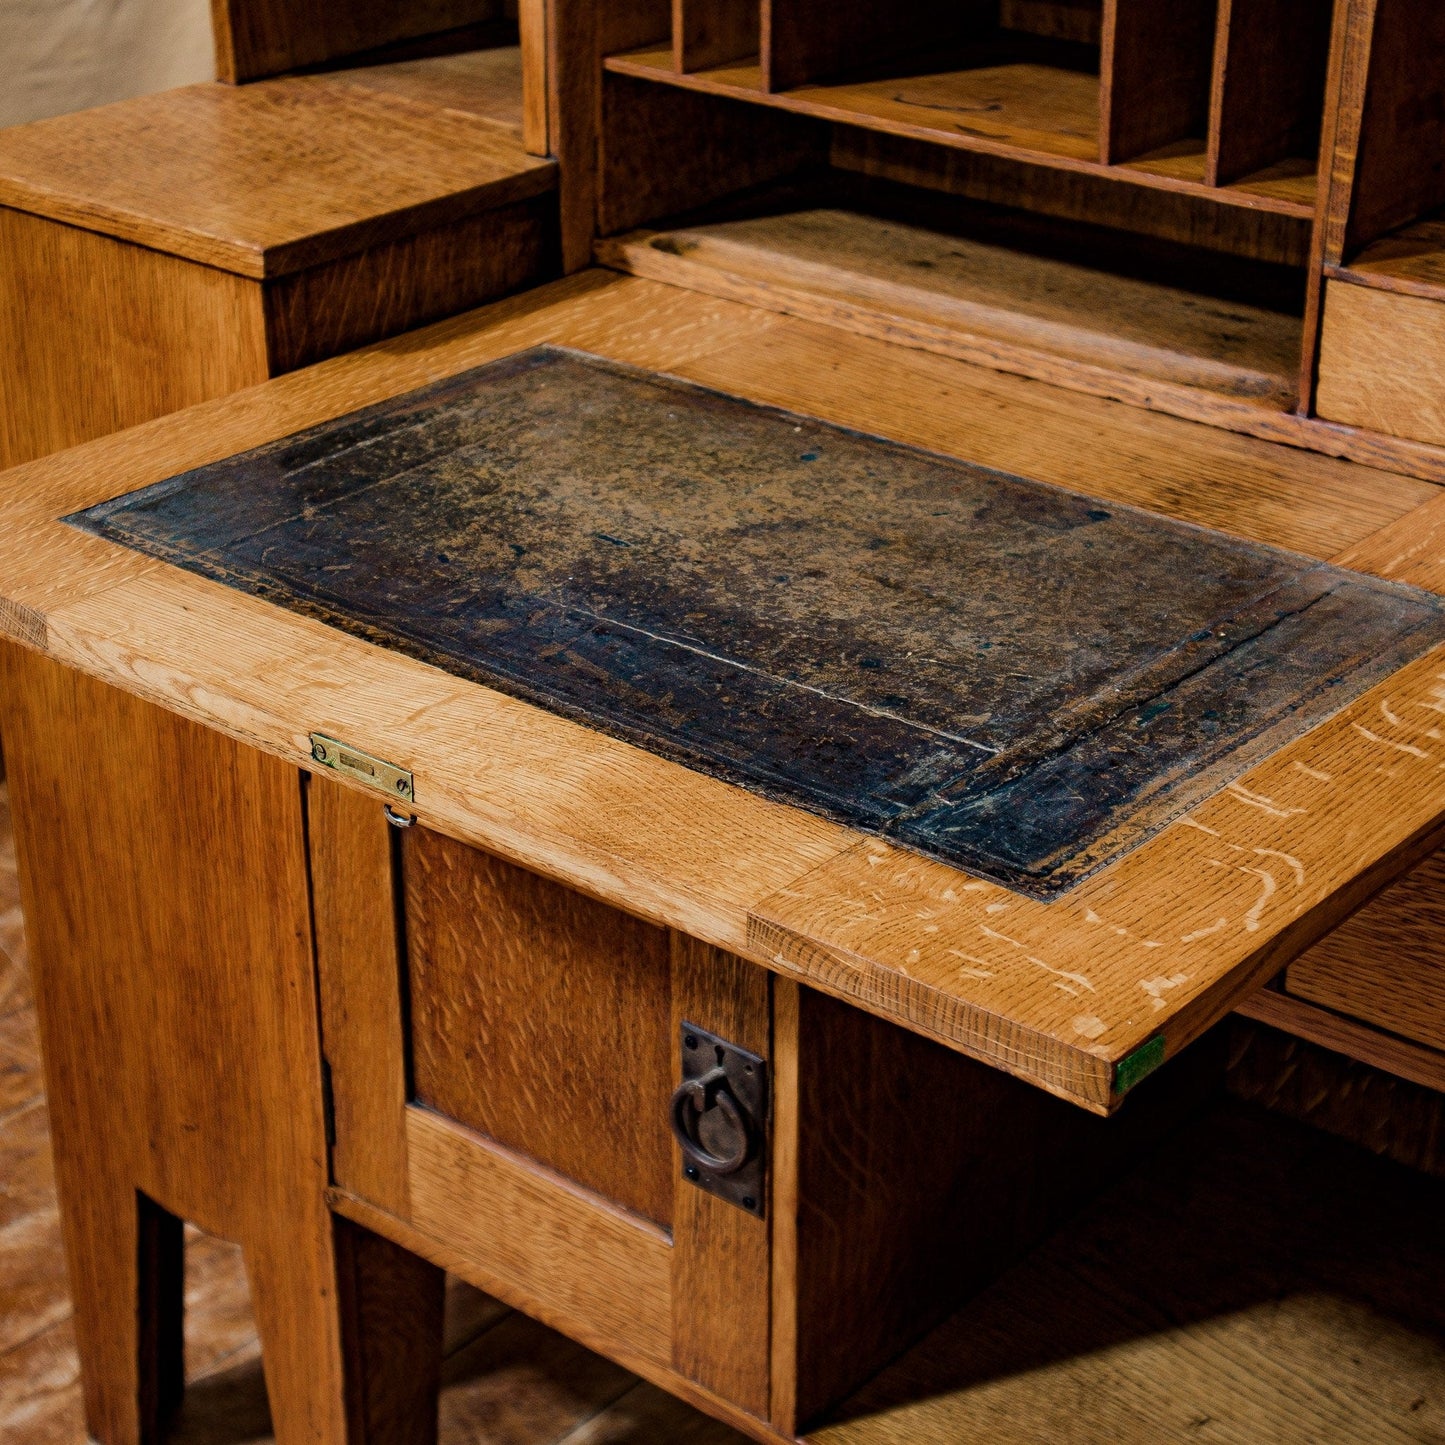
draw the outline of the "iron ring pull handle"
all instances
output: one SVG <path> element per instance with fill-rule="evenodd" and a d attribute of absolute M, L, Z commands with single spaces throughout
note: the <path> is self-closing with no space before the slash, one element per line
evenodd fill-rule
<path fill-rule="evenodd" d="M 684 1081 L 673 1094 L 671 1104 L 671 1123 L 673 1132 L 685 1156 L 698 1167 L 715 1176 L 726 1176 L 740 1170 L 752 1154 L 753 1140 L 749 1119 L 729 1089 L 725 1069 L 720 1065 L 701 1077 Z M 726 1156 L 713 1155 L 701 1141 L 697 1131 L 703 1115 L 712 1107 L 721 1110 L 739 1139 L 735 1152 Z"/>

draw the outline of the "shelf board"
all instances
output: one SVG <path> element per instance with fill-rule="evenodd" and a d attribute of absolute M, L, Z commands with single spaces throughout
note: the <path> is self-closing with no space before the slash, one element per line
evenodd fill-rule
<path fill-rule="evenodd" d="M 1054 254 L 1018 248 L 1005 227 L 978 225 L 976 234 L 938 232 L 928 227 L 827 206 L 807 206 L 772 214 L 703 224 L 600 243 L 598 258 L 623 270 L 776 309 L 1060 384 L 1084 384 L 1102 371 L 1138 379 L 1152 396 L 1159 383 L 1202 390 L 1244 405 L 1284 410 L 1293 404 L 1301 333 L 1300 317 L 1235 300 L 1220 300 L 1156 280 L 1111 272 L 1057 246 Z"/>
<path fill-rule="evenodd" d="M 1099 77 L 1084 71 L 1024 62 L 980 65 L 918 75 L 811 85 L 785 92 L 767 92 L 756 60 L 685 74 L 675 71 L 670 50 L 653 47 L 610 57 L 604 63 L 610 72 L 774 107 L 826 120 L 942 145 L 1102 176 L 1131 184 L 1201 196 L 1220 204 L 1302 218 L 1313 216 L 1314 176 L 1276 175 L 1279 167 L 1228 187 L 1210 187 L 1203 181 L 1203 142 L 1199 142 L 1198 171 L 1186 157 L 1153 157 L 1121 167 L 1099 161 L 1098 123 Z"/>
<path fill-rule="evenodd" d="M 1347 266 L 1326 267 L 1327 275 L 1352 283 L 1438 301 L 1445 300 L 1445 213 L 1438 213 L 1401 228 L 1371 244 Z"/>

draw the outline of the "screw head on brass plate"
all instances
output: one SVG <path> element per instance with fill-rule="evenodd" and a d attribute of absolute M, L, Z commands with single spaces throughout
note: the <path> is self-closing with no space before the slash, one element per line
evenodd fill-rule
<path fill-rule="evenodd" d="M 310 735 L 312 758 L 317 762 L 369 787 L 374 788 L 392 797 L 415 802 L 414 780 L 412 773 L 375 756 L 322 734 L 314 733 Z"/>

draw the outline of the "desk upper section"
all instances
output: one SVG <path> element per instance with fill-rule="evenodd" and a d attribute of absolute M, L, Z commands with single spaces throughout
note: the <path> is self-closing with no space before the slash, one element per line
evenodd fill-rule
<path fill-rule="evenodd" d="M 1139 554 L 1139 576 L 1148 576 L 1096 676 L 1049 659 L 1047 630 L 1023 627 L 1009 645 L 1044 649 L 1030 664 L 1048 685 L 1001 695 L 989 709 L 1013 720 L 973 724 L 986 747 L 1030 737 L 1044 747 L 1060 701 L 1050 691 L 1061 672 L 1083 696 L 1109 693 L 1109 666 L 1157 666 L 1194 624 L 1255 603 L 1289 577 L 1331 578 L 1321 597 L 1407 596 L 1117 508 L 1131 502 L 1321 554 L 1360 542 L 1434 489 L 1360 468 L 1121 408 L 653 284 L 586 277 L 10 474 L 0 625 L 30 644 L 307 766 L 314 729 L 415 772 L 419 812 L 432 825 L 800 977 L 1099 1109 L 1117 1103 L 1141 1066 L 1185 1043 L 1363 897 L 1420 855 L 1445 815 L 1445 781 L 1430 734 L 1442 666 L 1427 656 L 1391 674 L 1325 722 L 1152 815 L 1188 812 L 1048 903 L 760 795 L 252 597 L 188 575 L 59 523 L 56 518 L 493 360 L 553 341 L 966 458 L 971 467 L 879 446 L 802 418 L 786 420 L 704 394 L 705 418 L 678 429 L 694 463 L 744 414 L 788 446 L 805 436 L 789 466 L 763 467 L 753 478 L 775 521 L 812 506 L 817 537 L 841 529 L 868 497 L 828 508 L 802 479 L 827 456 L 842 488 L 874 488 L 872 505 L 896 532 L 902 513 L 878 490 L 878 468 L 916 464 L 910 502 L 930 603 L 966 634 L 943 584 L 970 532 L 919 507 L 940 486 L 966 489 L 972 518 L 985 498 L 980 558 L 999 547 L 1010 518 L 1048 554 L 1060 545 L 1055 572 L 1091 566 L 1085 541 Z M 837 593 L 794 611 L 763 608 L 769 665 L 791 650 L 794 669 L 821 691 L 856 693 L 877 715 L 884 682 L 864 663 L 886 645 L 866 594 L 893 595 L 870 556 L 854 549 L 829 583 Z M 570 542 L 541 563 L 537 597 L 586 563 L 589 587 L 619 587 L 618 500 L 560 486 L 546 533 Z M 703 560 L 687 585 L 731 596 L 774 564 L 756 519 L 674 507 L 670 546 L 704 535 Z M 575 396 L 636 408 L 653 382 L 567 359 L 513 364 L 501 376 L 531 380 L 568 371 Z M 901 671 L 906 692 L 921 708 L 937 692 L 938 651 Z M 266 522 L 256 504 L 284 499 L 284 467 L 250 505 L 238 535 Z M 1016 479 L 1070 482 L 1103 505 L 1081 502 Z M 1077 604 L 1021 592 L 1036 621 Z M 493 567 L 513 566 L 537 536 L 508 538 Z M 1126 608 L 1113 552 L 1097 583 Z M 514 508 L 526 495 L 506 484 L 487 494 Z M 663 408 L 698 396 L 684 388 L 651 398 Z M 828 619 L 853 627 L 845 638 L 807 626 Z"/>

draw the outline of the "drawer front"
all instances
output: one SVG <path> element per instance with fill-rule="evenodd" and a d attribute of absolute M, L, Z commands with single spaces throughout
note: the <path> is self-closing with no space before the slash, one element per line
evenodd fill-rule
<path fill-rule="evenodd" d="M 624 913 L 477 849 L 417 826 L 400 834 L 386 825 L 379 802 L 315 777 L 307 791 L 324 1046 L 334 1102 L 333 1181 L 341 1193 L 396 1218 L 401 1243 L 424 1239 L 434 1258 L 506 1301 L 653 1378 L 677 1378 L 764 1419 L 769 1409 L 769 1223 L 689 1182 L 669 1125 L 671 1093 L 680 1082 L 683 1020 L 766 1058 L 772 1043 L 772 983 L 765 970 Z"/>
<path fill-rule="evenodd" d="M 1445 1051 L 1445 854 L 1435 854 L 1373 900 L 1297 960 L 1286 972 L 1287 992 L 1426 1045 Z"/>

